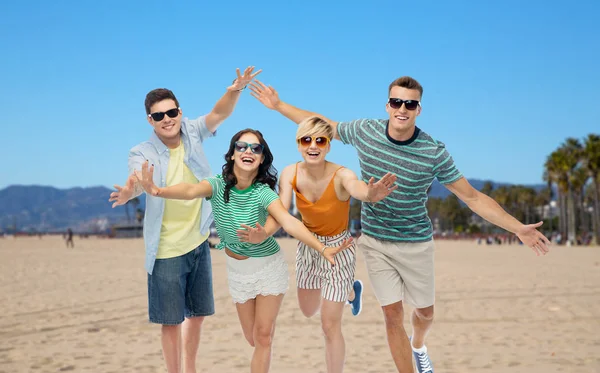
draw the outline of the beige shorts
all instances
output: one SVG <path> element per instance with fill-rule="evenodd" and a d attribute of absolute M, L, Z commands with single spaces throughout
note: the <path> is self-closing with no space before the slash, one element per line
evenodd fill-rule
<path fill-rule="evenodd" d="M 379 240 L 364 234 L 358 238 L 358 246 L 364 256 L 370 280 L 375 294 L 381 306 L 389 305 L 401 301 L 405 301 L 417 308 L 425 308 L 433 305 L 435 298 L 434 253 L 434 241 L 420 242 L 393 242 Z"/>

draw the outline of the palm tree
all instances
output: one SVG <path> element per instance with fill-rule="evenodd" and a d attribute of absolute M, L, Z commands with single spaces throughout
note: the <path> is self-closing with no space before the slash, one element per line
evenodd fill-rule
<path fill-rule="evenodd" d="M 568 138 L 559 150 L 564 154 L 562 169 L 567 177 L 568 185 L 567 205 L 568 211 L 568 239 L 572 244 L 576 244 L 576 217 L 573 184 L 575 170 L 581 164 L 582 156 L 582 146 L 578 139 L 572 138 Z"/>
<path fill-rule="evenodd" d="M 568 194 L 568 178 L 563 166 L 565 157 L 561 150 L 556 150 L 547 157 L 545 165 L 545 178 L 549 185 L 556 184 L 558 194 L 557 199 L 559 206 L 559 225 L 557 228 L 559 233 L 564 237 L 565 237 L 567 231 L 566 218 L 566 200 L 565 196 Z"/>
<path fill-rule="evenodd" d="M 579 222 L 578 226 L 580 232 L 587 230 L 588 225 L 586 217 L 587 213 L 584 207 L 585 187 L 589 178 L 589 174 L 587 170 L 582 167 L 578 167 L 573 173 L 571 178 L 571 182 L 575 199 L 576 209 L 579 213 Z"/>
<path fill-rule="evenodd" d="M 585 139 L 584 144 L 583 156 L 585 165 L 591 177 L 593 188 L 595 192 L 594 195 L 594 219 L 592 219 L 595 223 L 594 231 L 595 243 L 600 244 L 600 135 L 594 134 L 589 134 L 587 138 Z"/>

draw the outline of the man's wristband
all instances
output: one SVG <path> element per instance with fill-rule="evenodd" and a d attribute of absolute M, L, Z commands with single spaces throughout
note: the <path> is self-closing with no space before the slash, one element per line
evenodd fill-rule
<path fill-rule="evenodd" d="M 246 89 L 247 85 L 242 88 L 234 91 L 238 91 L 238 92 L 243 90 Z M 233 80 L 232 84 L 236 84 L 235 83 L 237 80 L 237 78 Z"/>

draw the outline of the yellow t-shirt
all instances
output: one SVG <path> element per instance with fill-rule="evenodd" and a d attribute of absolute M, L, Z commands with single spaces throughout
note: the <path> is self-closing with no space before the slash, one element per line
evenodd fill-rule
<path fill-rule="evenodd" d="M 165 199 L 165 205 L 161 227 L 160 241 L 156 258 L 161 259 L 171 258 L 184 255 L 194 249 L 208 238 L 208 234 L 204 235 L 200 234 L 201 212 L 202 199 L 186 200 Z M 198 183 L 198 179 L 194 175 L 184 163 L 184 148 L 181 143 L 176 149 L 170 149 L 170 156 L 166 179 L 166 185 L 168 186 L 180 183 Z"/>

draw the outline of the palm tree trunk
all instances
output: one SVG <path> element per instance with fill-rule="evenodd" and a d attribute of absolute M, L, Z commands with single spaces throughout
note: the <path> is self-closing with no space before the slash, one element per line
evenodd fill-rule
<path fill-rule="evenodd" d="M 559 218 L 559 225 L 560 229 L 559 233 L 561 234 L 562 238 L 562 239 L 566 241 L 567 237 L 566 219 L 567 215 L 566 202 L 566 197 L 564 193 L 560 193 L 559 204 L 560 211 Z"/>
<path fill-rule="evenodd" d="M 594 237 L 596 245 L 600 244 L 600 183 L 600 179 L 598 175 L 594 175 L 593 181 L 595 190 L 594 197 L 594 205 L 595 203 L 593 214 L 595 218 L 593 219 L 595 227 L 594 226 L 595 233 Z"/>
<path fill-rule="evenodd" d="M 567 205 L 568 203 L 568 239 L 572 245 L 577 245 L 576 238 L 576 220 L 575 201 L 574 194 L 572 188 L 569 188 Z"/>

